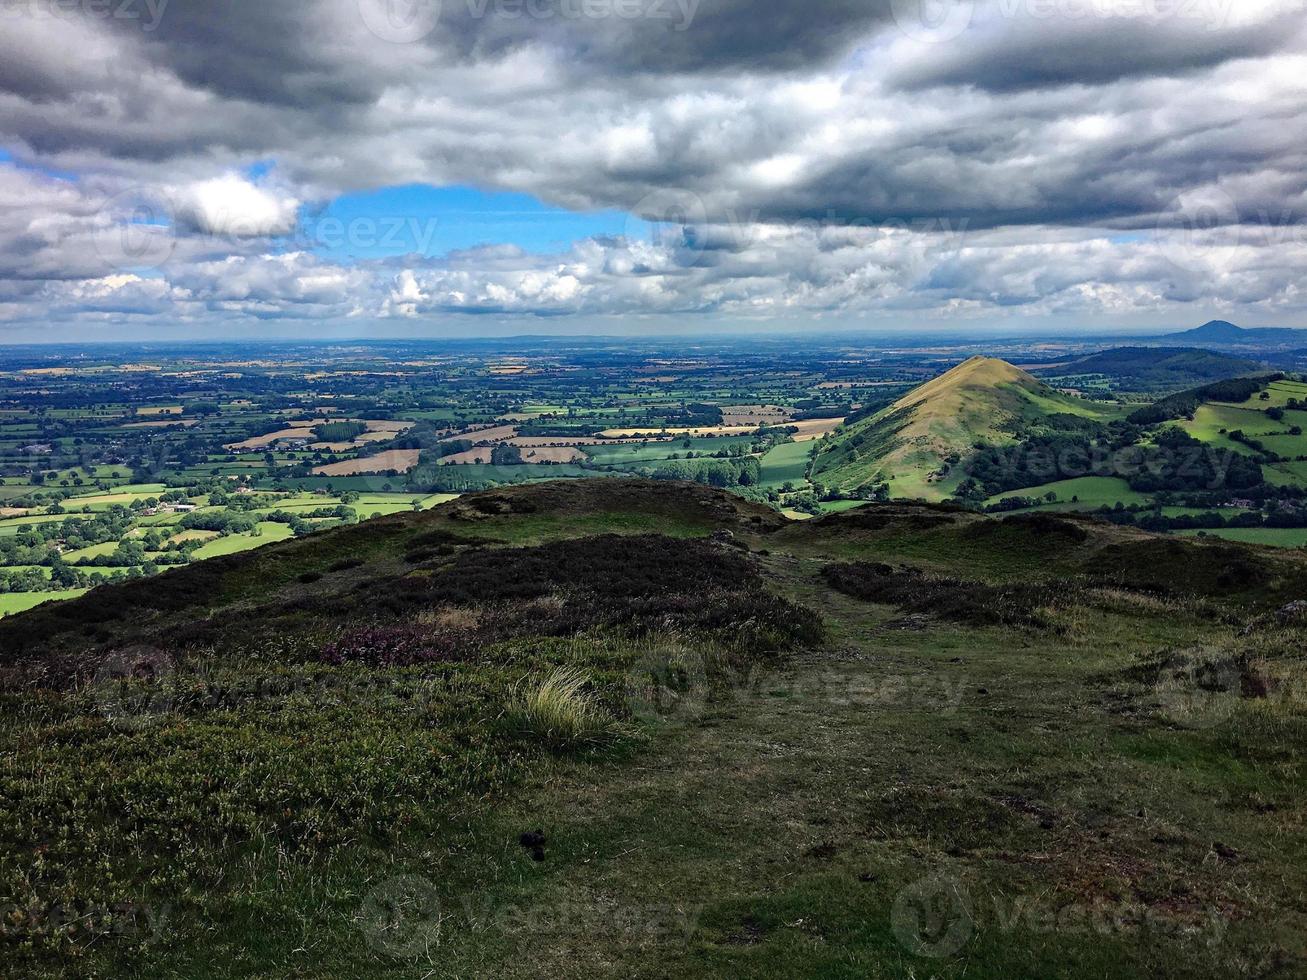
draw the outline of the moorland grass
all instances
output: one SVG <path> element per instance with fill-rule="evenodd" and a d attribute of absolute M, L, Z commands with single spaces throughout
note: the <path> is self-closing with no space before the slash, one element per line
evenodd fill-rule
<path fill-rule="evenodd" d="M 68 629 L 7 650 L 0 706 L 0 884 L 6 905 L 5 958 L 17 975 L 40 977 L 575 977 L 1293 977 L 1303 973 L 1304 807 L 1304 624 L 1274 606 L 1293 585 L 1297 558 L 1183 545 L 1175 555 L 1129 546 L 1155 538 L 1075 520 L 1085 539 L 1032 522 L 992 523 L 944 508 L 872 507 L 794 528 L 758 530 L 745 513 L 726 525 L 755 552 L 707 541 L 586 538 L 506 551 L 513 513 L 460 522 L 423 514 L 383 520 L 373 540 L 354 528 L 233 558 L 202 579 L 191 568 L 141 585 L 159 593 L 125 620 L 97 600 L 69 604 Z M 982 608 L 1044 540 L 1043 578 L 1096 568 L 1184 574 L 1172 589 L 1088 575 L 1050 604 L 1031 598 L 1048 624 L 946 616 L 954 603 Z M 849 550 L 888 565 L 894 594 L 845 595 L 822 575 Z M 578 734 L 613 720 L 645 737 L 598 742 Z M 117 651 L 87 671 L 58 672 L 62 659 Z M 532 725 L 505 723 L 553 681 Z M 1240 555 L 1257 575 L 1222 584 L 1222 569 Z M 198 594 L 209 596 L 210 618 L 188 626 Z M 933 598 L 904 617 L 925 582 Z M 19 617 L 4 636 L 34 633 Z M 403 560 L 423 546 L 445 553 Z"/>

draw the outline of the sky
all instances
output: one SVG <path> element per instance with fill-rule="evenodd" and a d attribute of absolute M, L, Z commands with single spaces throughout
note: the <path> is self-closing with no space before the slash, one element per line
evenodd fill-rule
<path fill-rule="evenodd" d="M 1069 334 L 1191 327 L 1217 317 L 1252 326 L 1307 326 L 1307 0 L 276 0 L 0 0 L 0 341 L 317 336 L 497 336 L 539 332 L 629 334 L 827 330 Z"/>

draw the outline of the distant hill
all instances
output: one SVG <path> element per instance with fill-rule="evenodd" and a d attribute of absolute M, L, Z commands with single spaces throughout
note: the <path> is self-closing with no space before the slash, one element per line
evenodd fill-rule
<path fill-rule="evenodd" d="M 1146 387 L 1181 386 L 1233 377 L 1265 370 L 1264 365 L 1252 360 L 1192 347 L 1124 347 L 1106 350 L 1055 368 L 1040 369 L 1040 373 L 1055 373 L 1059 375 L 1100 374 Z"/>
<path fill-rule="evenodd" d="M 949 496 L 964 475 L 958 463 L 976 450 L 977 444 L 1002 444 L 1012 442 L 1017 432 L 1049 416 L 1061 413 L 1099 419 L 1104 410 L 1092 403 L 1061 394 L 1032 375 L 998 358 L 974 357 L 919 387 L 874 415 L 846 425 L 820 447 L 813 463 L 812 479 L 821 484 L 846 490 L 886 482 L 895 497 L 937 499 Z"/>
<path fill-rule="evenodd" d="M 1190 343 L 1205 343 L 1225 346 L 1270 344 L 1275 345 L 1307 342 L 1307 330 L 1287 328 L 1243 328 L 1224 320 L 1213 320 L 1195 329 L 1163 336 L 1157 339 Z"/>

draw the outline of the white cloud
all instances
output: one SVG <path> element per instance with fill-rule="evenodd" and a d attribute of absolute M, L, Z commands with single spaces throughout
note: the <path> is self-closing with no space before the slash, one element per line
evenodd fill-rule
<path fill-rule="evenodd" d="M 229 174 L 191 183 L 177 190 L 177 216 L 201 232 L 238 237 L 253 237 L 287 235 L 295 228 L 300 200 L 259 186 L 237 175 Z"/>

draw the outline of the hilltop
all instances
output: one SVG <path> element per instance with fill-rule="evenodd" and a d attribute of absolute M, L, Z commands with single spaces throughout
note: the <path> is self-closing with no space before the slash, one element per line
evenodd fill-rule
<path fill-rule="evenodd" d="M 8 916 L 0 940 L 14 975 L 459 977 L 690 976 L 874 976 L 1300 976 L 1306 791 L 1301 763 L 1304 619 L 1284 604 L 1307 589 L 1307 560 L 1296 554 L 1163 538 L 1078 517 L 986 517 L 946 505 L 882 504 L 802 523 L 703 486 L 613 479 L 542 484 L 482 493 L 117 585 L 0 622 L 0 887 Z M 974 381 L 1012 370 L 982 363 L 965 372 Z"/>
<path fill-rule="evenodd" d="M 1226 343 L 1239 343 L 1252 331 L 1248 331 L 1228 321 L 1220 320 L 1212 320 L 1196 328 L 1167 336 L 1176 339 L 1187 339 Z"/>
<path fill-rule="evenodd" d="M 918 387 L 871 417 L 851 422 L 822 444 L 813 463 L 812 480 L 844 491 L 886 482 L 893 497 L 940 499 L 949 495 L 963 477 L 959 464 L 980 445 L 1008 444 L 1024 429 L 1048 417 L 1060 414 L 1097 418 L 1107 415 L 1102 406 L 1060 393 L 1027 372 L 1003 360 L 977 356 Z"/>
<path fill-rule="evenodd" d="M 1257 345 L 1277 345 L 1301 343 L 1307 338 L 1307 330 L 1288 328 L 1244 328 L 1223 320 L 1214 320 L 1190 330 L 1166 335 L 1157 339 L 1193 343 L 1207 343 L 1222 346 Z"/>

